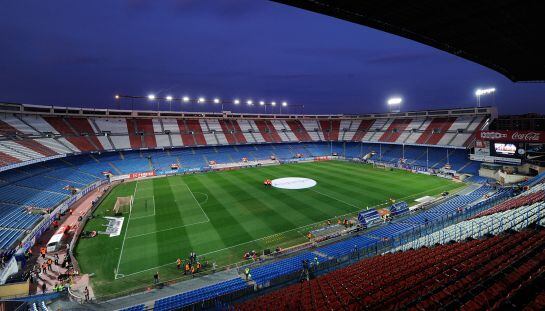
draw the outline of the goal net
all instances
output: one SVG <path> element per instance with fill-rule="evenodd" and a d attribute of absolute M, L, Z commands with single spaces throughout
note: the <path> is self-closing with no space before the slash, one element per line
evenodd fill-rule
<path fill-rule="evenodd" d="M 133 197 L 131 196 L 127 196 L 129 197 L 117 197 L 116 202 L 113 209 L 113 213 L 115 214 L 119 214 L 124 213 L 130 211 L 130 210 L 132 206 L 132 201 Z"/>

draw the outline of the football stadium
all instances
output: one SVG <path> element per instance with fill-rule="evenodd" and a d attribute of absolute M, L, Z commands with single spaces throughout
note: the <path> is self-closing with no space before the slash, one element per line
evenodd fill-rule
<path fill-rule="evenodd" d="M 139 95 L 112 92 L 114 106 L 69 106 L 0 102 L 0 309 L 5 310 L 359 310 L 413 309 L 422 310 L 544 310 L 545 300 L 545 116 L 533 113 L 507 114 L 491 100 L 497 88 L 489 87 L 475 90 L 477 105 L 471 102 L 443 108 L 403 109 L 405 99 L 400 95 L 390 96 L 384 104 L 371 105 L 373 112 L 338 113 L 335 105 L 329 106 L 331 113 L 305 113 L 308 103 L 196 96 L 172 96 L 168 91 Z M 405 4 L 397 3 L 280 0 L 273 4 L 286 11 L 297 10 L 331 17 L 393 34 L 452 54 L 494 70 L 513 82 L 541 82 L 545 80 L 544 49 L 534 40 L 543 28 L 538 15 L 544 5 L 534 2 L 499 1 L 475 5 L 475 15 L 466 15 L 465 6 L 452 1 Z"/>

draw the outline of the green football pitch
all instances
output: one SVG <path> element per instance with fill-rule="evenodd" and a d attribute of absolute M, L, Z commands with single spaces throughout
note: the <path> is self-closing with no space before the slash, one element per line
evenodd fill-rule
<path fill-rule="evenodd" d="M 417 198 L 427 195 L 437 195 L 444 191 L 449 191 L 463 185 L 437 177 L 397 170 L 388 170 L 360 164 L 335 161 L 283 165 L 151 179 L 119 184 L 111 191 L 95 212 L 95 217 L 87 223 L 85 230 L 104 230 L 106 222 L 103 216 L 110 216 L 117 197 L 134 196 L 132 208 L 124 214 L 124 224 L 120 235 L 116 237 L 101 234 L 94 238 L 80 240 L 76 249 L 77 259 L 83 273 L 92 273 L 93 288 L 97 296 L 105 298 L 140 289 L 151 283 L 153 274 L 158 270 L 163 281 L 183 279 L 183 274 L 175 268 L 176 258 L 187 258 L 192 250 L 209 262 L 215 262 L 221 267 L 241 262 L 244 252 L 252 250 L 274 249 L 278 246 L 287 247 L 305 242 L 308 231 L 324 224 L 326 220 L 342 216 L 352 215 L 367 207 L 374 208 L 385 205 L 389 198 L 411 203 Z M 314 179 L 318 185 L 308 189 L 292 190 L 264 187 L 263 180 L 282 177 L 302 177 Z"/>

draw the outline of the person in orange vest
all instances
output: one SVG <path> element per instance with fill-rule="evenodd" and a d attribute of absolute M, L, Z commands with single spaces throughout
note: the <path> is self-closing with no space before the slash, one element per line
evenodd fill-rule
<path fill-rule="evenodd" d="M 193 265 L 191 268 L 191 273 L 194 278 L 195 271 L 195 267 Z"/>
<path fill-rule="evenodd" d="M 180 270 L 181 268 L 181 266 L 182 262 L 180 258 L 179 257 L 176 261 L 177 269 Z"/>
<path fill-rule="evenodd" d="M 190 267 L 189 263 L 186 263 L 184 269 L 184 275 L 187 275 L 188 271 L 189 273 Z"/>
<path fill-rule="evenodd" d="M 312 238 L 312 234 L 310 232 L 307 234 L 307 238 L 310 240 Z"/>
<path fill-rule="evenodd" d="M 40 249 L 40 253 L 43 259 L 45 259 L 46 249 L 45 247 L 41 247 Z"/>
<path fill-rule="evenodd" d="M 197 262 L 197 266 L 196 271 L 199 272 L 202 267 L 202 266 L 200 262 Z"/>

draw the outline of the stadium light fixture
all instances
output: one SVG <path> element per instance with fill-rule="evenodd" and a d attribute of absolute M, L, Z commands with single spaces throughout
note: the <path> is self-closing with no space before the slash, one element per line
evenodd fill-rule
<path fill-rule="evenodd" d="M 495 92 L 497 90 L 494 88 L 488 88 L 486 89 L 477 89 L 475 93 L 476 97 L 477 96 L 487 95 Z"/>
<path fill-rule="evenodd" d="M 236 105 L 240 104 L 240 100 L 236 99 L 232 102 Z"/>
<path fill-rule="evenodd" d="M 150 100 L 155 100 L 156 96 L 154 94 L 150 94 L 146 97 Z"/>
<path fill-rule="evenodd" d="M 288 107 L 286 106 L 288 105 L 286 101 L 284 101 L 283 103 L 282 101 L 282 106 L 284 107 Z"/>
<path fill-rule="evenodd" d="M 198 103 L 204 103 L 205 102 L 205 98 L 203 97 L 199 97 L 198 99 Z"/>
<path fill-rule="evenodd" d="M 259 101 L 259 105 L 262 106 L 266 105 L 265 104 L 265 102 L 263 101 Z"/>
<path fill-rule="evenodd" d="M 402 103 L 402 98 L 400 97 L 391 97 L 393 98 L 389 98 L 387 102 L 388 105 L 398 105 Z"/>
<path fill-rule="evenodd" d="M 113 97 L 116 99 L 120 99 L 120 95 L 117 94 Z"/>
<path fill-rule="evenodd" d="M 272 103 L 271 101 L 271 106 L 274 106 L 272 107 L 276 106 L 276 102 L 274 100 Z"/>
<path fill-rule="evenodd" d="M 189 102 L 190 100 L 191 99 L 187 96 L 184 96 L 182 99 L 183 102 Z"/>
<path fill-rule="evenodd" d="M 492 87 L 493 88 L 480 89 L 480 88 L 475 91 L 475 94 L 477 98 L 477 106 L 480 107 L 481 105 L 481 96 L 485 95 L 494 94 L 496 90 L 496 89 Z"/>
<path fill-rule="evenodd" d="M 391 97 L 387 100 L 387 104 L 390 112 L 400 112 L 401 102 L 402 104 L 403 100 L 401 97 Z"/>
<path fill-rule="evenodd" d="M 247 105 L 251 106 L 252 104 L 253 106 L 253 101 L 251 100 L 247 100 Z"/>
<path fill-rule="evenodd" d="M 220 103 L 220 99 L 218 98 L 214 98 L 213 101 L 215 104 L 219 104 Z"/>
<path fill-rule="evenodd" d="M 170 96 L 166 96 L 166 100 L 168 101 L 172 101 L 173 99 L 173 97 L 169 95 Z"/>

